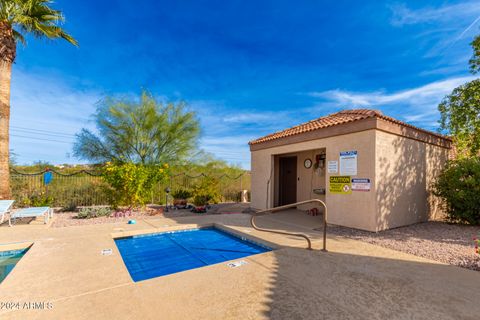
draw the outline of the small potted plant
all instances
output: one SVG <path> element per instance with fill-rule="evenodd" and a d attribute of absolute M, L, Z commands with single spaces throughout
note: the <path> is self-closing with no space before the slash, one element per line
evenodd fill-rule
<path fill-rule="evenodd" d="M 174 198 L 173 203 L 174 207 L 178 209 L 183 209 L 187 207 L 188 203 L 188 199 L 192 197 L 192 192 L 186 189 L 180 188 L 171 193 L 173 198 Z"/>
<path fill-rule="evenodd" d="M 193 199 L 193 203 L 195 206 L 192 210 L 192 212 L 199 213 L 206 213 L 208 208 L 209 200 L 209 196 L 207 195 L 195 195 Z"/>
<path fill-rule="evenodd" d="M 210 204 L 219 202 L 220 197 L 218 180 L 213 178 L 208 178 L 206 177 L 198 184 L 193 187 L 192 192 L 193 198 L 193 202 L 195 206 L 191 211 L 198 213 L 205 213 L 208 209 Z"/>

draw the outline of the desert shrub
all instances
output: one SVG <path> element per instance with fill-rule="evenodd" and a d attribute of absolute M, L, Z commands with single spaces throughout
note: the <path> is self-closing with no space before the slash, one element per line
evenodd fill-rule
<path fill-rule="evenodd" d="M 131 163 L 112 163 L 108 162 L 105 166 L 102 176 L 105 181 L 109 184 L 108 190 L 110 203 L 114 209 L 120 206 L 136 207 L 144 205 L 147 201 L 152 189 L 155 184 L 165 181 L 168 177 L 168 165 L 147 165 Z"/>
<path fill-rule="evenodd" d="M 40 207 L 51 206 L 54 202 L 54 198 L 44 192 L 35 192 L 33 193 L 20 199 L 18 206 L 22 207 Z"/>
<path fill-rule="evenodd" d="M 192 197 L 192 193 L 190 190 L 182 188 L 180 188 L 178 189 L 173 191 L 172 194 L 171 194 L 174 199 L 188 199 Z"/>
<path fill-rule="evenodd" d="M 193 202 L 196 206 L 201 206 L 212 203 L 218 203 L 221 199 L 219 184 L 218 179 L 211 177 L 205 177 L 197 184 L 192 188 Z"/>
<path fill-rule="evenodd" d="M 77 206 L 74 202 L 70 202 L 70 203 L 64 206 L 62 206 L 61 211 L 64 212 L 73 212 L 77 211 Z"/>
<path fill-rule="evenodd" d="M 105 216 L 109 216 L 111 215 L 113 211 L 109 208 L 105 207 L 93 207 L 91 208 L 82 208 L 77 215 L 78 220 L 79 219 L 87 219 L 101 217 Z"/>
<path fill-rule="evenodd" d="M 48 194 L 47 187 L 43 184 L 42 175 L 29 175 L 11 174 L 12 197 L 17 200 L 15 204 L 18 207 L 26 207 L 31 206 L 34 201 L 38 203 L 41 198 L 46 198 L 47 194 L 54 198 L 46 199 L 50 206 L 55 207 L 69 207 L 73 205 L 80 206 L 104 205 L 108 203 L 105 188 L 106 184 L 101 177 L 80 174 L 72 176 L 62 176 L 54 173 L 54 179 L 48 186 Z"/>
<path fill-rule="evenodd" d="M 54 180 L 49 188 L 49 193 L 55 195 L 55 206 L 64 207 L 68 207 L 73 205 L 80 206 L 84 206 L 103 205 L 108 204 L 106 200 L 108 197 L 106 190 L 107 184 L 99 177 L 88 177 L 74 176 L 60 179 Z"/>
<path fill-rule="evenodd" d="M 207 195 L 195 195 L 193 198 L 193 204 L 196 206 L 204 206 L 210 203 L 210 197 Z"/>
<path fill-rule="evenodd" d="M 467 223 L 474 225 L 480 224 L 480 158 L 474 157 L 461 159 L 449 162 L 436 181 L 434 188 L 434 194 L 442 198 L 446 209 L 447 219 L 451 222 Z"/>

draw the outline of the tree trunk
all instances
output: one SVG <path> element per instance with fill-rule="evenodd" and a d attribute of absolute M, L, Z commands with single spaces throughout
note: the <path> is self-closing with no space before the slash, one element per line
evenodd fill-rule
<path fill-rule="evenodd" d="M 0 199 L 11 199 L 10 186 L 9 161 L 9 130 L 10 108 L 10 90 L 11 68 L 11 63 L 4 61 L 0 61 Z"/>
<path fill-rule="evenodd" d="M 12 64 L 15 58 L 16 52 L 16 44 L 13 35 L 13 31 L 10 25 L 3 21 L 0 24 L 0 199 L 11 199 L 9 165 L 9 130 L 10 108 L 10 90 L 11 72 Z"/>

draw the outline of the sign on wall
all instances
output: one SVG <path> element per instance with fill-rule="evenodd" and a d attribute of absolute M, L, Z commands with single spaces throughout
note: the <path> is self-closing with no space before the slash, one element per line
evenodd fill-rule
<path fill-rule="evenodd" d="M 328 173 L 338 173 L 338 161 L 328 161 L 327 170 L 328 168 Z"/>
<path fill-rule="evenodd" d="M 351 186 L 353 191 L 370 191 L 371 189 L 371 184 L 370 179 L 366 178 L 354 178 L 352 179 L 351 180 Z"/>
<path fill-rule="evenodd" d="M 351 187 L 351 178 L 348 176 L 330 176 L 329 179 L 329 189 L 330 193 L 341 194 L 350 194 L 352 190 Z"/>
<path fill-rule="evenodd" d="M 357 151 L 343 151 L 345 152 L 340 152 L 340 156 L 339 160 L 340 164 L 340 175 L 348 175 L 350 176 L 357 175 Z"/>

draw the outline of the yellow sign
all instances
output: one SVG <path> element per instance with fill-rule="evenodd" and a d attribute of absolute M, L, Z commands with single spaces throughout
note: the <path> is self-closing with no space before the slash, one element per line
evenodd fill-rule
<path fill-rule="evenodd" d="M 341 194 L 351 194 L 351 177 L 349 176 L 330 176 L 329 181 L 329 189 L 330 193 Z"/>

